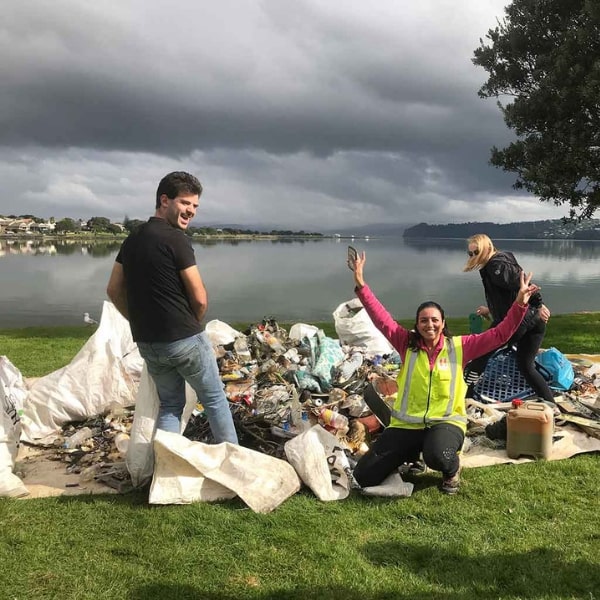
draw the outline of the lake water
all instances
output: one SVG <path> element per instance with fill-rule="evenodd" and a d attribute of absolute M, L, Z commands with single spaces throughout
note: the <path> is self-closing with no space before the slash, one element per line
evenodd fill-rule
<path fill-rule="evenodd" d="M 194 243 L 197 261 L 209 293 L 209 318 L 229 322 L 256 322 L 267 316 L 283 321 L 302 322 L 331 321 L 336 306 L 354 297 L 352 275 L 345 263 L 347 240 L 324 239 L 316 241 L 249 241 Z M 88 312 L 95 320 L 100 318 L 108 278 L 120 244 L 39 242 L 30 240 L 26 242 L 0 240 L 0 327 L 70 324 L 83 324 L 83 313 Z M 359 251 L 367 250 L 365 278 L 382 301 L 397 318 L 413 317 L 417 304 L 432 298 L 443 306 L 448 316 L 465 316 L 484 301 L 479 274 L 461 272 L 467 256 L 463 240 L 429 240 L 419 243 L 395 238 L 357 239 L 351 242 Z M 513 251 L 523 268 L 534 272 L 534 280 L 541 285 L 544 301 L 555 314 L 600 310 L 600 242 L 496 240 L 498 248 Z"/>

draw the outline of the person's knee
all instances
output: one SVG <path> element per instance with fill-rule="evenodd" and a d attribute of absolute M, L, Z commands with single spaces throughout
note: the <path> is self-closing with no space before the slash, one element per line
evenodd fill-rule
<path fill-rule="evenodd" d="M 358 462 L 353 472 L 353 476 L 356 482 L 362 487 L 369 487 L 379 485 L 389 473 L 382 473 L 379 463 L 379 457 L 371 451 L 362 457 Z"/>
<path fill-rule="evenodd" d="M 356 468 L 353 474 L 355 480 L 361 488 L 371 487 L 379 485 L 383 480 L 379 475 L 371 471 L 363 470 Z"/>
<path fill-rule="evenodd" d="M 445 447 L 443 448 L 431 449 L 423 453 L 423 458 L 425 463 L 430 469 L 444 473 L 449 473 L 456 470 L 455 468 L 458 460 L 458 454 L 456 448 L 450 447 Z"/>

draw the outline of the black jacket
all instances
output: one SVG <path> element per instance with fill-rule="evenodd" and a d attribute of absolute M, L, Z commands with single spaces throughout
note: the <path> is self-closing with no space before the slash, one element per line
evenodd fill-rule
<path fill-rule="evenodd" d="M 510 307 L 517 297 L 520 286 L 520 274 L 522 269 L 511 252 L 498 251 L 479 272 L 483 283 L 487 305 L 492 315 L 492 327 L 504 319 Z M 541 294 L 537 291 L 529 300 L 530 309 L 524 320 L 531 319 L 537 314 L 537 310 L 543 303 Z"/>

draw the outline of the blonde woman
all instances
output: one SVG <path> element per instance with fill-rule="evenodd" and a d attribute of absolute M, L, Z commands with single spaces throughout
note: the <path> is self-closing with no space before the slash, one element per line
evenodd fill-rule
<path fill-rule="evenodd" d="M 477 234 L 468 238 L 468 259 L 463 271 L 479 270 L 483 285 L 487 305 L 477 307 L 476 313 L 492 320 L 491 327 L 496 327 L 504 318 L 518 294 L 520 286 L 520 277 L 523 270 L 512 253 L 496 249 L 491 239 L 486 234 Z M 541 295 L 538 290 L 529 300 L 529 308 L 520 326 L 510 339 L 508 344 L 516 346 L 516 359 L 519 369 L 538 397 L 553 405 L 553 394 L 545 380 L 535 367 L 534 359 L 541 346 L 550 312 L 543 304 Z M 489 355 L 476 359 L 469 367 L 470 371 L 477 373 L 483 372 Z"/>

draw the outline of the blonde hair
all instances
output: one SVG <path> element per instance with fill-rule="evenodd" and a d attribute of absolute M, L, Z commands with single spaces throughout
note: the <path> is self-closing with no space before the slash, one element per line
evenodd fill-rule
<path fill-rule="evenodd" d="M 497 251 L 491 239 L 485 234 L 475 234 L 467 239 L 467 246 L 475 245 L 476 247 L 477 254 L 469 257 L 463 269 L 464 272 L 480 269 L 485 266 L 490 259 Z"/>

